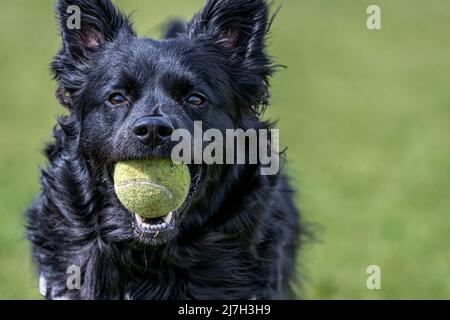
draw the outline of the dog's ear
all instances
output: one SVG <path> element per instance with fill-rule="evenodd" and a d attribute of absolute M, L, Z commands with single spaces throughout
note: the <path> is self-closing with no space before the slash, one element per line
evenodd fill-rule
<path fill-rule="evenodd" d="M 269 7 L 265 0 L 208 0 L 204 8 L 194 17 L 189 26 L 188 34 L 192 37 L 211 37 L 227 51 L 233 54 L 237 54 L 242 58 L 247 59 L 264 53 L 265 47 L 265 38 L 269 28 Z"/>
<path fill-rule="evenodd" d="M 274 72 L 270 57 L 266 54 L 266 36 L 270 28 L 269 13 L 269 6 L 265 0 L 208 0 L 204 8 L 190 22 L 187 33 L 190 38 L 214 44 L 221 54 L 223 54 L 228 64 L 234 92 L 242 112 L 249 110 L 259 115 L 268 103 L 268 95 L 269 78 Z"/>
<path fill-rule="evenodd" d="M 127 19 L 112 3 L 110 0 L 58 0 L 56 8 L 62 36 L 64 53 L 70 55 L 76 59 L 87 59 L 91 53 L 98 49 L 99 46 L 108 41 L 112 41 L 122 30 L 133 33 L 132 28 Z"/>
<path fill-rule="evenodd" d="M 62 40 L 62 47 L 52 63 L 52 67 L 55 77 L 58 81 L 58 89 L 56 93 L 59 100 L 63 105 L 69 108 L 72 106 L 72 94 L 80 88 L 80 75 L 85 67 L 91 56 L 95 52 L 106 42 L 112 41 L 121 33 L 128 33 L 134 35 L 132 27 L 126 16 L 119 12 L 110 0 L 58 0 L 56 7 L 56 11 L 60 25 Z"/>

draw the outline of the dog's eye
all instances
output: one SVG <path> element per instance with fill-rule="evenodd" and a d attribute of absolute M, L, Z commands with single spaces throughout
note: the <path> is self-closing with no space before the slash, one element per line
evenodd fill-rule
<path fill-rule="evenodd" d="M 123 104 L 127 102 L 127 100 L 122 94 L 118 93 L 113 93 L 115 94 L 110 95 L 108 99 L 109 102 L 114 106 L 122 105 Z"/>
<path fill-rule="evenodd" d="M 199 106 L 205 103 L 205 98 L 199 94 L 193 94 L 187 98 L 186 102 L 190 104 L 190 105 Z"/>

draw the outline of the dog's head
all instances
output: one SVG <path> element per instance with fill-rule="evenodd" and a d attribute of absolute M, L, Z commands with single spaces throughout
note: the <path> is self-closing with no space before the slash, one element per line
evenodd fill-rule
<path fill-rule="evenodd" d="M 170 138 L 173 131 L 180 128 L 193 132 L 194 121 L 202 121 L 203 130 L 214 128 L 223 131 L 230 128 L 244 128 L 258 122 L 260 108 L 266 104 L 268 80 L 272 70 L 270 61 L 265 51 L 265 37 L 269 27 L 267 3 L 263 0 L 208 0 L 204 8 L 187 25 L 184 31 L 162 40 L 137 37 L 128 18 L 115 8 L 109 0 L 60 0 L 57 6 L 63 42 L 62 48 L 54 60 L 52 67 L 58 83 L 57 97 L 69 109 L 70 115 L 60 120 L 64 132 L 73 136 L 78 151 L 89 163 L 95 182 L 103 193 L 104 200 L 113 210 L 109 210 L 110 216 L 101 218 L 109 229 L 120 230 L 124 232 L 109 232 L 122 240 L 132 239 L 137 242 L 155 245 L 165 243 L 175 236 L 180 224 L 186 219 L 185 214 L 200 196 L 201 185 L 206 178 L 208 169 L 201 165 L 190 165 L 192 180 L 191 192 L 184 206 L 173 215 L 171 227 L 160 232 L 157 236 L 151 232 L 144 232 L 131 214 L 118 203 L 113 191 L 112 172 L 117 161 L 158 157 L 170 157 L 174 143 Z M 77 26 L 78 12 L 81 24 Z"/>

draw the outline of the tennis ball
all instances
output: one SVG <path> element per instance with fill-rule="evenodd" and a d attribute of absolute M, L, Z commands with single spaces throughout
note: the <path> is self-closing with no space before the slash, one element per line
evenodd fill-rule
<path fill-rule="evenodd" d="M 121 203 L 131 212 L 148 219 L 162 217 L 179 208 L 183 204 L 187 197 L 190 185 L 190 174 L 187 165 L 183 164 L 174 164 L 170 159 L 154 159 L 150 160 L 136 160 L 120 162 L 115 166 L 114 177 L 114 183 L 115 191 Z"/>

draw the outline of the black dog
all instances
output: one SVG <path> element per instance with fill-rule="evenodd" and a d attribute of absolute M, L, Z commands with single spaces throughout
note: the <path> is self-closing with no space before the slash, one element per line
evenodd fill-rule
<path fill-rule="evenodd" d="M 296 254 L 303 231 L 293 200 L 293 192 L 282 175 L 265 176 L 260 173 L 260 165 L 190 165 L 192 184 L 188 199 L 181 209 L 174 213 L 171 227 L 155 236 L 153 232 L 143 232 L 134 216 L 120 204 L 114 191 L 112 174 L 117 161 L 170 156 L 173 143 L 169 138 L 174 129 L 183 128 L 193 131 L 193 121 L 202 121 L 204 129 L 269 129 L 271 125 L 261 120 L 261 114 L 268 101 L 268 81 L 273 72 L 273 66 L 266 52 L 265 39 L 270 23 L 267 3 L 263 0 L 208 0 L 203 10 L 183 29 L 181 24 L 173 24 L 165 40 L 159 41 L 137 37 L 128 19 L 116 9 L 109 0 L 59 0 L 57 7 L 62 33 L 63 45 L 52 65 L 58 85 L 57 96 L 70 114 L 60 118 L 54 132 L 54 142 L 45 149 L 50 164 L 42 174 L 42 193 L 28 212 L 28 235 L 41 278 L 41 286 L 47 299 L 280 299 L 293 297 L 290 285 L 294 278 Z M 81 286 L 78 290 L 67 285 L 71 266 L 78 266 L 81 273 Z M 81 29 L 67 27 L 73 4 L 81 9 Z"/>

